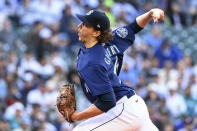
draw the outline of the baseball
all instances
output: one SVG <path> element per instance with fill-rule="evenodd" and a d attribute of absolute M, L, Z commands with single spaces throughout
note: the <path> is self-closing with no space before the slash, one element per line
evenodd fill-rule
<path fill-rule="evenodd" d="M 155 18 L 159 19 L 160 17 L 160 15 L 161 11 L 157 9 L 156 8 L 153 12 L 152 16 Z"/>

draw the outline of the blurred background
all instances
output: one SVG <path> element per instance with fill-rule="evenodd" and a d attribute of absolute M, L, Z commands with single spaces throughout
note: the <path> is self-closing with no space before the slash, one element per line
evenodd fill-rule
<path fill-rule="evenodd" d="M 151 22 L 141 32 L 136 35 L 136 39 L 133 45 L 125 52 L 124 61 L 120 75 L 121 80 L 134 87 L 138 95 L 142 96 L 146 102 L 152 120 L 160 131 L 192 131 L 197 130 L 197 29 L 197 0 L 0 0 L 0 131 L 71 131 L 73 127 L 79 123 L 68 124 L 57 111 L 56 105 L 56 98 L 61 83 L 74 83 L 76 88 L 77 107 L 78 111 L 82 111 L 90 105 L 83 95 L 75 66 L 77 53 L 80 46 L 77 36 L 77 26 L 79 22 L 75 17 L 76 13 L 84 14 L 92 9 L 96 9 L 103 10 L 109 18 L 113 29 L 130 23 L 138 16 L 156 7 L 165 10 L 165 20 L 156 25 Z"/>

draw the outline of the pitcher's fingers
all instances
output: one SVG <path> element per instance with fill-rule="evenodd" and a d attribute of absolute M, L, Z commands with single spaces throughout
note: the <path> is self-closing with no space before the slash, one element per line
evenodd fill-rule
<path fill-rule="evenodd" d="M 164 15 L 165 16 L 164 12 L 161 12 L 160 17 L 160 18 L 163 22 L 164 19 Z"/>
<path fill-rule="evenodd" d="M 154 18 L 154 24 L 157 24 L 158 20 L 158 18 Z"/>

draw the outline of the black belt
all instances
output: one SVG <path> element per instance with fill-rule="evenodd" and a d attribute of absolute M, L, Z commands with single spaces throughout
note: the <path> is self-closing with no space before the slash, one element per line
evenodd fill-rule
<path fill-rule="evenodd" d="M 128 99 L 134 95 L 136 94 L 134 90 L 130 90 L 132 91 L 128 91 L 130 92 L 126 95 Z"/>

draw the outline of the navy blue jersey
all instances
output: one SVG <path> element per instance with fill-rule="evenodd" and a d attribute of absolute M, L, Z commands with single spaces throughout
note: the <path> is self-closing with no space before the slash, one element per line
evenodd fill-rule
<path fill-rule="evenodd" d="M 114 65 L 114 73 L 118 75 L 119 75 L 122 65 L 123 58 L 123 54 L 126 49 L 128 49 L 128 47 L 134 43 L 135 38 L 135 34 L 141 30 L 142 28 L 138 26 L 136 21 L 134 21 L 134 22 L 126 26 L 120 27 L 112 32 L 114 35 L 113 40 L 109 41 L 106 44 L 105 42 L 105 47 L 108 54 L 111 58 L 112 61 Z"/>
<path fill-rule="evenodd" d="M 110 57 L 106 51 L 104 47 L 104 46 L 99 43 L 97 43 L 97 44 L 90 48 L 85 48 L 84 46 L 80 49 L 77 60 L 77 68 L 80 78 L 82 88 L 86 96 L 89 100 L 89 101 L 93 103 L 97 98 L 97 96 L 111 92 L 115 92 L 114 93 L 116 97 L 116 100 L 118 100 L 123 96 L 129 92 L 130 90 L 134 90 L 132 88 L 121 82 L 121 80 L 114 74 L 113 63 Z"/>

